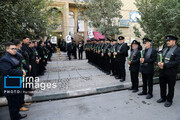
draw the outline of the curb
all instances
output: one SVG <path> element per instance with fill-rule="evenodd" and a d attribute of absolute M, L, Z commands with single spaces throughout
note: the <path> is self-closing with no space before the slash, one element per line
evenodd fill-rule
<path fill-rule="evenodd" d="M 5 97 L 0 97 L 0 106 L 4 106 L 8 105 L 7 100 Z M 32 102 L 32 97 L 31 97 L 27 95 L 25 95 L 25 102 Z"/>
<path fill-rule="evenodd" d="M 33 96 L 32 98 L 32 102 L 39 102 L 53 100 L 64 99 L 78 97 L 86 96 L 91 95 L 106 93 L 115 91 L 119 91 L 128 89 L 131 85 L 131 83 L 125 83 L 125 84 L 110 86 L 102 87 L 91 89 L 85 89 L 73 91 L 69 91 L 62 93 L 53 94 L 47 95 Z M 159 83 L 159 77 L 155 77 L 154 79 L 153 77 L 153 83 L 155 84 Z M 142 81 L 139 81 L 139 86 L 140 88 L 143 84 Z"/>
<path fill-rule="evenodd" d="M 102 87 L 91 89 L 92 88 L 79 90 L 72 91 L 68 91 L 60 93 L 52 94 L 42 95 L 30 97 L 28 96 L 25 97 L 25 101 L 32 102 L 36 102 L 49 101 L 53 100 L 66 99 L 70 98 L 86 96 L 105 93 L 116 91 L 119 91 L 128 89 L 131 85 L 130 81 L 129 83 L 125 83 L 120 85 L 108 86 Z M 0 97 L 0 106 L 4 106 L 7 105 L 7 101 L 5 97 Z M 159 77 L 155 77 L 154 79 L 153 77 L 153 82 L 154 84 L 158 84 L 159 82 Z M 139 87 L 141 87 L 143 84 L 141 80 L 139 83 Z M 180 74 L 177 78 L 178 79 L 180 78 Z"/>
<path fill-rule="evenodd" d="M 101 87 L 92 89 L 91 88 L 87 89 L 78 90 L 72 91 L 67 91 L 62 93 L 52 94 L 47 95 L 33 96 L 32 98 L 32 102 L 39 102 L 53 100 L 64 99 L 78 97 L 93 95 L 98 94 L 106 93 L 114 91 L 119 91 L 127 89 L 131 86 L 131 83 L 125 83 L 125 84 L 110 86 Z M 142 86 L 142 82 L 140 80 L 140 86 Z"/>

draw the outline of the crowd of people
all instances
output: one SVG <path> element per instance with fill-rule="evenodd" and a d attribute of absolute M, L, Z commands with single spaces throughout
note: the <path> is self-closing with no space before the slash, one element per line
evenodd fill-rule
<path fill-rule="evenodd" d="M 70 60 L 73 58 L 71 57 L 72 55 L 74 59 L 77 59 L 77 53 L 78 51 L 78 56 L 79 60 L 82 60 L 83 58 L 84 45 L 84 41 L 82 40 L 78 42 L 78 44 L 75 43 L 77 42 L 73 40 L 73 39 L 72 37 L 72 42 L 68 42 L 68 43 L 64 40 L 61 41 L 59 45 L 60 50 L 64 52 L 67 52 L 68 58 Z"/>
<path fill-rule="evenodd" d="M 157 100 L 157 103 L 165 102 L 164 106 L 169 108 L 172 104 L 174 95 L 174 89 L 176 81 L 176 77 L 178 68 L 178 64 L 180 63 L 180 47 L 177 46 L 176 43 L 178 39 L 176 36 L 171 35 L 167 35 L 165 38 L 166 44 L 162 51 L 157 51 L 152 48 L 152 40 L 147 38 L 143 38 L 143 44 L 145 49 L 143 51 L 141 44 L 136 40 L 132 41 L 131 48 L 124 42 L 125 38 L 119 35 L 118 40 L 114 39 L 103 39 L 97 40 L 93 38 L 87 41 L 85 45 L 86 58 L 87 58 L 89 63 L 95 66 L 104 72 L 108 75 L 114 76 L 115 78 L 120 80 L 120 82 L 124 82 L 126 77 L 126 73 L 125 66 L 126 60 L 127 58 L 127 63 L 129 67 L 132 85 L 129 89 L 134 93 L 138 92 L 139 80 L 139 72 L 141 72 L 142 76 L 143 85 L 142 92 L 138 93 L 139 96 L 146 95 L 146 99 L 151 99 L 153 96 L 153 84 L 154 66 L 157 59 L 157 55 L 159 54 L 158 64 L 159 70 L 160 93 L 161 95 L 159 100 Z M 128 54 L 129 48 L 131 52 L 129 56 Z M 168 92 L 167 89 L 167 84 L 168 86 Z"/>
<path fill-rule="evenodd" d="M 153 96 L 153 84 L 154 66 L 157 59 L 157 55 L 160 56 L 158 60 L 157 66 L 159 67 L 160 95 L 160 99 L 156 101 L 159 103 L 165 102 L 164 107 L 169 107 L 173 104 L 174 90 L 178 66 L 180 62 L 180 48 L 176 44 L 178 38 L 171 35 L 165 37 L 166 44 L 162 51 L 157 51 L 152 48 L 151 40 L 147 38 L 143 38 L 143 44 L 145 49 L 143 51 L 141 44 L 136 39 L 132 42 L 130 47 L 125 42 L 125 38 L 119 35 L 118 40 L 114 39 L 104 39 L 96 40 L 94 37 L 86 42 L 85 46 L 83 41 L 81 41 L 76 45 L 75 41 L 68 43 L 62 43 L 67 45 L 60 46 L 67 50 L 70 61 L 71 57 L 71 54 L 73 54 L 75 60 L 77 57 L 76 51 L 78 48 L 79 59 L 83 59 L 83 51 L 85 50 L 87 59 L 90 64 L 94 65 L 107 74 L 113 76 L 121 82 L 124 82 L 126 77 L 126 71 L 125 69 L 126 59 L 129 66 L 130 73 L 132 85 L 129 89 L 134 93 L 138 92 L 139 80 L 139 72 L 141 72 L 142 76 L 143 85 L 142 92 L 138 93 L 138 95 L 146 95 L 146 99 L 151 99 Z M 48 39 L 45 41 L 31 41 L 29 37 L 25 36 L 22 40 L 15 39 L 11 42 L 6 43 L 6 48 L 5 55 L 0 58 L 0 71 L 2 74 L 2 78 L 1 82 L 2 87 L 2 91 L 7 91 L 12 89 L 4 87 L 4 77 L 9 76 L 18 76 L 27 77 L 29 76 L 36 77 L 40 75 L 43 75 L 46 69 L 47 61 L 51 61 L 52 53 L 56 51 L 55 48 Z M 25 88 L 20 88 L 14 88 L 17 92 L 3 92 L 4 96 L 7 98 L 10 116 L 12 120 L 18 120 L 26 117 L 28 115 L 20 115 L 19 111 L 26 111 L 29 109 L 25 107 L 32 103 L 25 103 L 24 98 L 25 94 L 32 96 L 33 89 L 31 87 Z M 16 84 L 15 81 L 11 81 L 12 84 Z M 128 50 L 130 49 L 130 55 L 128 55 Z M 168 86 L 168 92 L 167 89 L 167 84 Z"/>
<path fill-rule="evenodd" d="M 5 44 L 5 48 L 6 48 L 4 56 L 1 57 L 0 62 L 0 72 L 2 73 L 1 78 L 1 83 L 2 91 L 8 102 L 9 111 L 11 120 L 18 120 L 26 117 L 28 115 L 26 114 L 22 115 L 18 112 L 21 111 L 26 111 L 30 110 L 26 107 L 32 103 L 26 103 L 24 100 L 25 94 L 32 96 L 33 94 L 32 90 L 34 90 L 32 86 L 30 86 L 26 88 L 21 87 L 19 88 L 9 88 L 4 86 L 4 82 L 5 82 L 4 78 L 7 76 L 13 76 L 32 77 L 36 77 L 42 75 L 44 75 L 44 73 L 46 69 L 47 61 L 51 61 L 52 53 L 56 51 L 54 47 L 48 39 L 45 41 L 31 41 L 29 37 L 25 36 L 21 39 L 23 40 L 17 39 L 12 40 L 12 42 L 8 42 Z M 16 80 L 11 80 L 10 83 L 5 83 L 8 84 L 14 85 L 18 84 Z M 9 91 L 11 92 L 6 92 Z"/>

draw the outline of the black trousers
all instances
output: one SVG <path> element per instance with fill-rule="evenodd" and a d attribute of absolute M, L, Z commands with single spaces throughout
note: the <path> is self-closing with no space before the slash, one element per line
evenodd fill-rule
<path fill-rule="evenodd" d="M 100 53 L 100 61 L 99 65 L 101 69 L 105 69 L 103 68 L 104 66 L 103 62 L 104 62 L 103 58 Z"/>
<path fill-rule="evenodd" d="M 113 65 L 114 69 L 114 73 L 113 73 L 116 77 L 118 74 L 118 69 L 117 71 L 118 66 L 118 62 L 115 60 L 114 59 Z"/>
<path fill-rule="evenodd" d="M 138 76 L 139 72 L 134 72 L 130 71 L 131 78 L 132 86 L 133 91 L 134 90 L 138 90 L 139 81 Z"/>
<path fill-rule="evenodd" d="M 71 60 L 71 51 L 69 51 L 67 52 L 69 60 Z"/>
<path fill-rule="evenodd" d="M 110 65 L 111 63 L 110 64 L 110 59 L 108 57 L 107 61 L 107 65 L 106 69 L 109 74 L 111 69 Z"/>
<path fill-rule="evenodd" d="M 50 52 L 48 54 L 48 61 L 51 61 L 52 53 L 51 49 Z"/>
<path fill-rule="evenodd" d="M 36 76 L 40 75 L 39 74 L 39 64 L 36 63 L 35 70 L 36 68 Z"/>
<path fill-rule="evenodd" d="M 160 79 L 160 90 L 161 98 L 165 99 L 170 102 L 173 102 L 174 93 L 174 89 L 176 81 L 176 75 L 170 75 L 160 74 L 159 81 Z M 167 84 L 168 86 L 168 95 L 167 92 Z"/>
<path fill-rule="evenodd" d="M 115 75 L 116 75 L 116 69 L 115 64 L 116 66 L 115 59 L 111 58 L 111 66 L 112 74 Z"/>
<path fill-rule="evenodd" d="M 120 77 L 120 78 L 125 80 L 126 76 L 125 63 L 125 61 L 121 62 L 123 61 L 119 62 L 117 62 L 117 66 L 116 64 L 117 68 L 118 77 Z"/>
<path fill-rule="evenodd" d="M 106 66 L 105 61 L 106 61 L 104 56 L 102 56 L 102 68 L 104 71 L 105 73 L 106 71 Z"/>
<path fill-rule="evenodd" d="M 44 72 L 45 68 L 43 60 L 40 60 L 39 65 L 39 73 L 40 75 Z"/>
<path fill-rule="evenodd" d="M 19 100 L 20 108 L 23 107 L 24 102 L 25 104 L 24 97 L 25 99 L 25 94 L 23 93 L 21 94 L 19 94 Z"/>
<path fill-rule="evenodd" d="M 92 57 L 91 59 L 92 54 L 91 56 L 91 51 L 88 51 L 87 55 L 88 59 L 88 62 L 91 63 L 92 63 Z"/>
<path fill-rule="evenodd" d="M 105 57 L 104 62 L 105 71 L 110 74 L 110 59 L 107 57 Z"/>
<path fill-rule="evenodd" d="M 143 87 L 143 93 L 147 93 L 151 95 L 152 95 L 153 89 L 153 73 L 151 74 L 146 74 L 142 73 Z M 148 93 L 147 90 L 147 83 L 148 85 Z"/>
<path fill-rule="evenodd" d="M 73 52 L 74 59 L 77 59 L 77 54 L 75 49 Z"/>
<path fill-rule="evenodd" d="M 83 51 L 81 50 L 78 51 L 79 59 L 81 59 L 82 61 L 83 55 Z"/>
<path fill-rule="evenodd" d="M 20 120 L 19 107 L 20 109 L 19 95 L 8 95 L 10 96 L 6 96 L 6 98 L 8 102 L 9 111 L 11 120 Z"/>

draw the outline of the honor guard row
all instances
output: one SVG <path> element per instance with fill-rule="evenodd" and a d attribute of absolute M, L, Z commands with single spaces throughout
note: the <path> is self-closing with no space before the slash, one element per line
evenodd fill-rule
<path fill-rule="evenodd" d="M 152 48 L 152 43 L 151 45 L 152 40 L 148 38 L 143 38 L 143 44 L 145 49 L 143 51 L 139 41 L 135 40 L 132 42 L 130 55 L 128 56 L 128 52 L 129 48 L 125 42 L 124 44 L 124 36 L 118 36 L 119 42 L 114 39 L 110 39 L 106 38 L 106 43 L 104 39 L 97 40 L 95 39 L 88 40 L 86 46 L 85 44 L 86 57 L 89 63 L 94 65 L 98 67 L 99 69 L 103 71 L 108 75 L 114 76 L 116 79 L 120 79 L 121 82 L 125 81 L 125 75 L 126 77 L 125 68 L 125 63 L 127 55 L 128 57 L 127 63 L 129 67 L 132 85 L 129 89 L 134 93 L 138 92 L 139 81 L 138 76 L 141 71 L 143 84 L 142 92 L 138 93 L 139 96 L 146 95 L 146 99 L 151 99 L 153 96 L 153 79 L 155 62 L 157 61 L 157 56 L 159 55 L 158 63 L 159 71 L 160 92 L 161 98 L 156 102 L 159 103 L 165 102 L 164 106 L 169 108 L 172 104 L 174 95 L 174 89 L 176 81 L 176 77 L 179 63 L 180 63 L 180 48 L 176 44 L 178 38 L 172 35 L 167 35 L 165 38 L 166 42 L 166 46 L 158 54 L 156 50 Z M 168 84 L 168 89 L 166 88 Z"/>
<path fill-rule="evenodd" d="M 124 38 L 123 36 L 119 36 L 118 39 L 119 39 L 119 43 L 114 39 L 110 40 L 108 37 L 106 41 L 103 39 L 97 40 L 93 38 L 94 39 L 89 40 L 85 46 L 86 56 L 88 60 L 88 62 L 96 66 L 101 70 L 105 72 L 107 75 L 111 75 L 115 77 L 116 79 L 120 79 L 121 82 L 125 81 L 126 75 L 125 69 L 125 65 L 126 57 L 128 56 L 128 52 L 129 48 L 127 45 L 128 44 L 124 42 Z"/>

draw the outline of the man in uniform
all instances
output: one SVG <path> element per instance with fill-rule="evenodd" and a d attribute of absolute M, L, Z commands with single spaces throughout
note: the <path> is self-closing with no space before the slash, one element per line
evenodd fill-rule
<path fill-rule="evenodd" d="M 86 55 L 86 59 L 89 59 L 89 48 L 90 40 L 87 40 L 87 42 L 84 46 Z"/>
<path fill-rule="evenodd" d="M 53 51 L 53 47 L 51 46 L 53 46 L 49 38 L 48 37 L 45 43 L 46 44 L 46 48 L 47 48 L 49 52 L 48 53 L 48 61 L 51 61 L 51 59 Z"/>
<path fill-rule="evenodd" d="M 76 43 L 73 39 L 72 37 L 72 54 L 74 57 L 74 59 L 77 59 L 77 47 Z"/>
<path fill-rule="evenodd" d="M 72 42 L 68 42 L 70 43 L 67 43 L 67 51 L 68 59 L 71 60 L 72 48 Z"/>
<path fill-rule="evenodd" d="M 94 63 L 99 69 L 99 65 L 100 55 L 97 53 L 100 53 L 100 41 L 99 40 L 95 40 L 94 43 L 94 55 L 93 53 L 94 57 L 93 61 L 94 59 Z"/>
<path fill-rule="evenodd" d="M 110 54 L 111 50 L 110 52 L 111 44 L 110 45 L 111 41 L 109 38 L 107 38 L 105 47 L 104 48 L 104 53 L 102 53 L 102 56 L 104 56 L 104 67 L 106 68 L 104 68 L 107 75 L 111 74 L 110 73 L 110 58 L 108 54 Z"/>
<path fill-rule="evenodd" d="M 109 76 L 113 76 L 116 77 L 117 76 L 117 72 L 116 69 L 117 65 L 115 59 L 116 61 L 116 57 L 115 52 L 116 54 L 118 44 L 116 39 L 112 39 L 111 53 L 111 54 L 108 55 L 111 57 L 111 66 L 112 74 Z"/>
<path fill-rule="evenodd" d="M 45 67 L 47 65 L 48 55 L 49 50 L 48 50 L 44 41 L 43 42 L 43 54 L 45 62 L 44 65 Z M 46 71 L 46 68 L 45 69 Z"/>
<path fill-rule="evenodd" d="M 156 50 L 152 48 L 151 43 L 152 40 L 151 40 L 147 38 L 143 38 L 143 45 L 144 43 L 145 50 L 141 51 L 141 56 L 140 60 L 141 64 L 140 65 L 140 69 L 142 74 L 143 86 L 143 91 L 137 95 L 147 95 L 146 98 L 147 99 L 151 99 L 153 96 L 153 80 L 154 68 L 154 64 L 156 60 L 157 56 L 157 54 Z M 148 93 L 147 90 L 147 82 L 148 84 Z"/>
<path fill-rule="evenodd" d="M 174 89 L 176 81 L 176 77 L 178 68 L 178 64 L 180 63 L 180 46 L 179 48 L 176 44 L 176 41 L 179 39 L 176 37 L 171 35 L 167 35 L 166 38 L 167 47 L 165 47 L 162 51 L 162 59 L 158 64 L 158 65 L 160 69 L 160 73 L 159 77 L 160 83 L 160 90 L 161 98 L 156 102 L 160 103 L 165 102 L 164 106 L 166 107 L 170 107 L 172 105 L 174 94 Z M 167 92 L 167 84 L 168 86 L 168 95 Z"/>
<path fill-rule="evenodd" d="M 45 60 L 46 62 L 45 58 L 46 56 L 44 54 L 44 50 L 43 45 L 44 47 L 44 42 L 43 41 L 39 41 L 38 49 L 39 57 L 41 58 L 39 62 L 39 75 L 44 75 L 45 67 Z"/>
<path fill-rule="evenodd" d="M 104 53 L 105 41 L 105 39 L 100 39 L 100 49 L 99 54 L 100 58 L 99 56 L 100 59 L 99 62 L 99 66 L 102 71 L 104 71 L 104 56 L 102 56 L 102 53 Z"/>
<path fill-rule="evenodd" d="M 89 60 L 91 64 L 94 64 L 94 58 L 95 60 L 94 55 L 94 47 L 96 43 L 95 44 L 95 39 L 93 37 L 91 40 L 90 49 L 90 53 Z"/>
<path fill-rule="evenodd" d="M 128 48 L 127 43 L 124 42 L 124 39 L 126 39 L 122 36 L 120 36 L 118 37 L 119 41 L 119 47 L 118 45 L 117 50 L 115 54 L 117 55 L 116 61 L 117 63 L 117 67 L 118 77 L 117 75 L 116 79 L 120 79 L 120 83 L 121 82 L 125 81 L 126 75 L 125 65 L 126 57 L 128 56 L 128 52 L 129 46 Z"/>
<path fill-rule="evenodd" d="M 26 62 L 26 63 L 29 67 L 29 69 L 27 75 L 30 75 L 31 67 L 30 63 L 28 62 L 30 62 L 30 58 L 29 58 L 31 53 L 29 47 L 30 38 L 28 36 L 24 36 L 22 42 L 22 48 L 21 48 L 23 52 L 22 53 L 23 56 Z"/>
<path fill-rule="evenodd" d="M 133 90 L 133 93 L 137 92 L 138 90 L 139 79 L 138 78 L 139 71 L 140 55 L 140 50 L 138 50 L 138 48 L 140 44 L 138 41 L 134 40 L 132 43 L 132 49 L 131 54 L 128 58 L 128 65 L 130 66 L 129 68 L 131 77 L 132 87 L 128 90 Z"/>
<path fill-rule="evenodd" d="M 81 40 L 80 42 L 79 40 L 79 44 L 77 45 L 78 51 L 79 60 L 82 60 L 83 58 L 84 45 Z"/>

